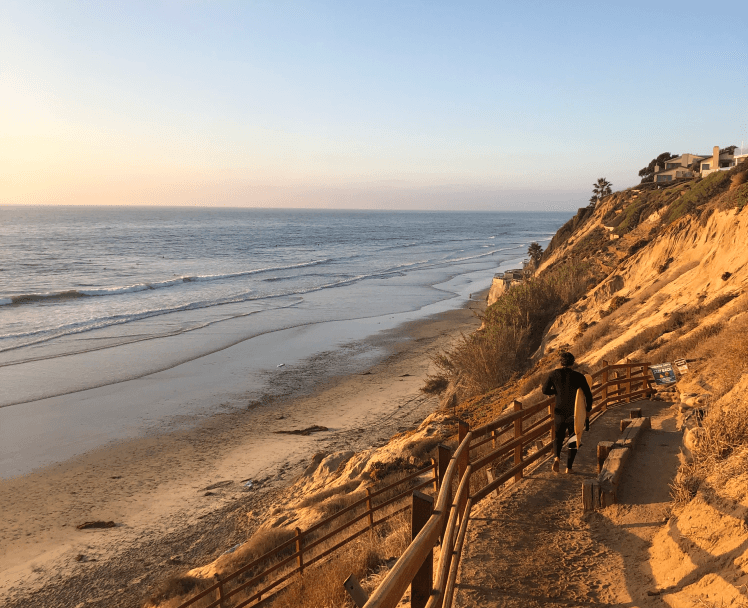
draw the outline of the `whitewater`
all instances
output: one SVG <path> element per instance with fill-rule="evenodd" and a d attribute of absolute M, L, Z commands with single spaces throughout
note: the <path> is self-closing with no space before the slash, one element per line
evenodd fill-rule
<path fill-rule="evenodd" d="M 5 451 L 0 450 L 0 469 L 17 473 L 119 438 L 138 436 L 177 418 L 187 421 L 215 412 L 218 405 L 265 398 L 270 377 L 319 356 L 347 352 L 351 345 L 405 323 L 464 306 L 477 292 L 487 289 L 495 272 L 520 265 L 532 241 L 545 245 L 569 214 L 557 213 L 403 212 L 117 207 L 0 207 L 0 429 L 9 433 Z M 167 373 L 180 377 L 189 363 L 191 373 L 174 385 L 188 392 L 155 408 L 156 399 L 145 389 Z M 350 373 L 370 363 L 383 353 L 365 348 L 338 360 L 332 373 Z M 33 419 L 51 447 L 33 452 L 13 429 L 29 429 Z M 241 360 L 241 371 L 228 371 L 235 359 Z M 105 390 L 110 404 L 93 389 Z M 201 384 L 188 387 L 199 375 Z"/>

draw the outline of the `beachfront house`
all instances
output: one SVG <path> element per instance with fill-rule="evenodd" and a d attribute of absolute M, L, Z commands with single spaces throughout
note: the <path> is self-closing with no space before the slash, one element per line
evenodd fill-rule
<path fill-rule="evenodd" d="M 655 167 L 654 182 L 669 182 L 681 178 L 692 178 L 697 174 L 703 177 L 720 170 L 727 170 L 748 159 L 748 148 L 737 148 L 732 152 L 720 152 L 719 146 L 714 146 L 712 156 L 706 155 L 685 154 L 666 161 L 664 168 Z"/>
<path fill-rule="evenodd" d="M 700 162 L 700 175 L 704 177 L 716 171 L 723 170 L 728 170 L 736 165 L 746 161 L 748 154 L 744 148 L 736 148 L 731 152 L 724 152 L 720 153 L 720 147 L 714 146 L 712 157 L 707 157 Z"/>
<path fill-rule="evenodd" d="M 701 155 L 696 155 L 688 153 L 669 160 L 665 162 L 665 167 L 661 170 L 659 166 L 655 166 L 654 182 L 668 182 L 680 178 L 690 178 L 694 176 L 693 167 L 703 159 L 708 157 Z"/>

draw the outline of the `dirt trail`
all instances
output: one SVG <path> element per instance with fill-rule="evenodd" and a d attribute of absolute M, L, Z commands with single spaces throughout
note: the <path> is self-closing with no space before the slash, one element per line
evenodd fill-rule
<path fill-rule="evenodd" d="M 594 422 L 577 457 L 572 475 L 553 474 L 548 461 L 500 496 L 487 498 L 473 511 L 462 561 L 454 605 L 462 608 L 504 606 L 508 607 L 639 606 L 665 606 L 656 591 L 648 566 L 648 550 L 651 539 L 669 515 L 669 483 L 677 471 L 681 434 L 676 430 L 675 409 L 670 403 L 642 401 L 612 409 Z M 652 417 L 652 431 L 647 431 L 625 473 L 619 504 L 598 512 L 584 514 L 581 505 L 581 482 L 597 476 L 595 446 L 599 441 L 614 440 L 619 436 L 619 420 L 628 416 L 629 408 L 642 407 L 643 415 Z M 562 472 L 567 457 L 562 453 Z"/>

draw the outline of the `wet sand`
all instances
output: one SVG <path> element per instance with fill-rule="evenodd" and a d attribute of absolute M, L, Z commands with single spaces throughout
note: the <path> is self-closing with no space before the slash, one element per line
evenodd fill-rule
<path fill-rule="evenodd" d="M 157 580 L 208 562 L 247 537 L 269 509 L 283 499 L 286 489 L 314 453 L 363 449 L 386 442 L 393 434 L 416 425 L 437 406 L 437 400 L 418 391 L 431 367 L 431 356 L 480 324 L 473 310 L 482 308 L 484 294 L 476 295 L 466 308 L 443 312 L 349 344 L 339 351 L 317 355 L 272 378 L 270 395 L 258 400 L 248 393 L 239 409 L 233 394 L 231 406 L 187 427 L 175 418 L 171 432 L 164 426 L 146 437 L 121 441 L 77 455 L 65 461 L 0 482 L 4 525 L 0 531 L 0 596 L 8 606 L 137 606 Z M 77 525 L 92 520 L 114 521 L 117 527 L 100 530 L 76 530 Z M 329 431 L 305 436 L 276 434 L 315 425 L 327 426 Z M 103 396 L 117 387 L 102 387 Z"/>

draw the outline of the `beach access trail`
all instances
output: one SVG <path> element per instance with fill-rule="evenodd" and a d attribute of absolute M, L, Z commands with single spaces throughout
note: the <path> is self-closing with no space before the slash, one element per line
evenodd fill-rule
<path fill-rule="evenodd" d="M 552 459 L 544 461 L 517 484 L 479 503 L 472 513 L 463 552 L 454 604 L 458 608 L 501 607 L 650 606 L 665 606 L 662 595 L 654 595 L 656 587 L 648 565 L 650 541 L 670 515 L 669 485 L 678 469 L 681 434 L 676 427 L 676 411 L 670 402 L 639 401 L 612 408 L 595 420 L 585 435 L 571 474 L 564 474 L 566 453 L 561 454 L 561 474 L 551 472 Z M 582 508 L 581 487 L 583 480 L 597 477 L 596 444 L 601 441 L 613 441 L 619 437 L 619 420 L 628 417 L 630 407 L 642 408 L 642 416 L 651 417 L 652 429 L 646 432 L 626 468 L 619 493 L 619 503 L 603 510 L 585 513 Z"/>

